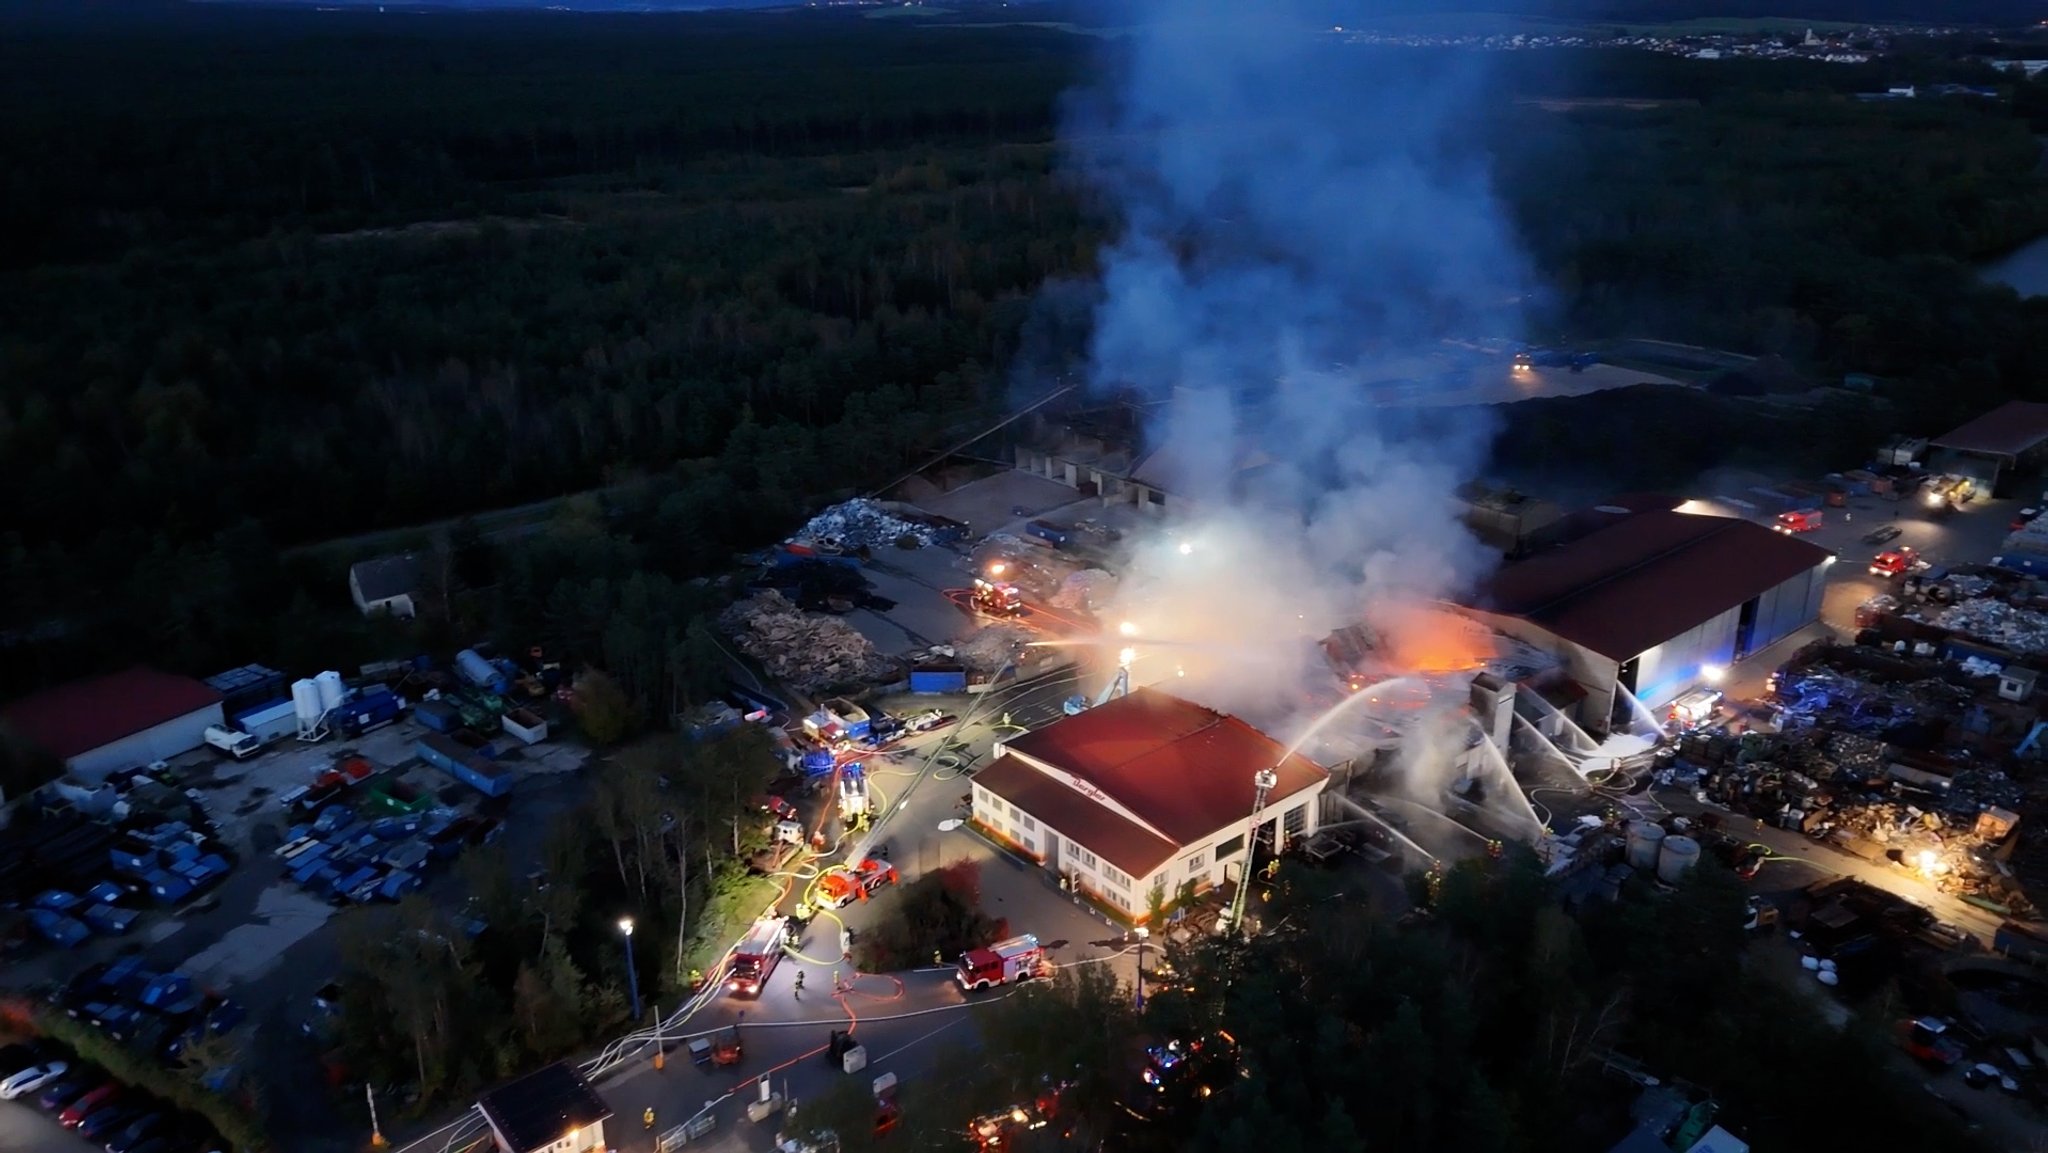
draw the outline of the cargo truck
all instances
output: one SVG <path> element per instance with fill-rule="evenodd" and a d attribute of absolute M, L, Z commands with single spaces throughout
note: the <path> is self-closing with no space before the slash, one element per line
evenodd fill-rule
<path fill-rule="evenodd" d="M 959 958 L 956 967 L 956 979 L 964 990 L 976 991 L 1047 975 L 1051 972 L 1051 965 L 1044 950 L 1033 935 L 1025 934 L 1002 941 L 988 947 L 968 951 Z"/>
<path fill-rule="evenodd" d="M 252 735 L 222 726 L 208 726 L 203 733 L 205 743 L 236 760 L 245 760 L 262 752 L 262 742 Z"/>

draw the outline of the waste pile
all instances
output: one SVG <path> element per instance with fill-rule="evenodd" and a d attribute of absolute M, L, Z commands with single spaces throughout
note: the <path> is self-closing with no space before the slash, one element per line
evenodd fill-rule
<path fill-rule="evenodd" d="M 1028 600 L 1050 604 L 1059 596 L 1068 578 L 1083 570 L 1084 566 L 1078 561 L 1043 544 L 1034 544 L 1012 534 L 998 533 L 989 536 L 974 549 L 970 557 L 971 566 L 976 576 L 998 579 L 1016 585 Z"/>
<path fill-rule="evenodd" d="M 889 680 L 895 675 L 895 663 L 877 652 L 871 642 L 857 630 L 837 617 L 805 612 L 773 590 L 758 593 L 730 606 L 720 617 L 720 625 L 746 655 L 760 662 L 771 676 L 807 693 L 843 684 Z"/>
<path fill-rule="evenodd" d="M 1962 600 L 1931 615 L 1930 624 L 2019 653 L 2033 654 L 2048 653 L 2048 614 L 2012 605 L 2000 599 L 1980 596 Z"/>
<path fill-rule="evenodd" d="M 908 545 L 918 548 L 927 547 L 957 538 L 957 533 L 933 518 L 895 511 L 872 499 L 858 498 L 830 507 L 813 517 L 793 539 L 813 541 L 825 546 L 850 551 L 865 548 L 871 550 Z"/>

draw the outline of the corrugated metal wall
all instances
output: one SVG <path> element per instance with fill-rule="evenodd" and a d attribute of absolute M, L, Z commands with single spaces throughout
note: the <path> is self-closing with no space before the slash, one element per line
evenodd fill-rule
<path fill-rule="evenodd" d="M 183 716 L 78 755 L 69 760 L 68 767 L 86 781 L 102 781 L 108 774 L 121 769 L 146 765 L 156 760 L 167 760 L 204 745 L 204 730 L 211 725 L 225 724 L 223 707 L 216 702 Z"/>
<path fill-rule="evenodd" d="M 1798 575 L 1765 592 L 1758 598 L 1756 619 L 1748 651 L 1754 653 L 1800 629 L 1818 617 L 1824 592 L 1827 567 L 1823 564 Z"/>

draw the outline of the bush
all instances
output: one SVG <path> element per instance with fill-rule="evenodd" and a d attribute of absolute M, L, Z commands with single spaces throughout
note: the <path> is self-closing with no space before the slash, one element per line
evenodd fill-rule
<path fill-rule="evenodd" d="M 934 956 L 948 959 L 1001 938 L 1008 929 L 1005 921 L 984 915 L 979 908 L 979 865 L 964 858 L 934 870 L 906 886 L 894 915 L 856 941 L 856 960 L 864 971 L 883 972 L 930 965 Z"/>

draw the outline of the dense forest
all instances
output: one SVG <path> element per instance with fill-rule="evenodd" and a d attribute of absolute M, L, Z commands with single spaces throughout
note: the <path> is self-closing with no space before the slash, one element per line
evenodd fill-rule
<path fill-rule="evenodd" d="M 1058 95 L 1100 62 L 1097 40 L 1040 27 L 963 26 L 833 12 L 673 15 L 416 15 L 169 6 L 76 22 L 37 7 L 0 13 L 1 148 L 0 204 L 11 233 L 0 251 L 0 550 L 1 693 L 139 656 L 199 672 L 256 658 L 303 669 L 489 631 L 597 657 L 607 645 L 637 652 L 628 687 L 644 711 L 679 694 L 678 652 L 716 591 L 697 584 L 822 501 L 886 480 L 1035 388 L 1021 367 L 1060 366 L 1034 339 L 1048 280 L 1084 283 L 1112 219 L 1060 173 Z M 1651 335 L 1784 356 L 1822 379 L 1849 370 L 1887 377 L 1886 405 L 1830 421 L 1819 455 L 1841 455 L 1882 422 L 1921 430 L 1987 399 L 2038 387 L 2048 308 L 1975 283 L 1969 264 L 2048 228 L 2030 128 L 2048 120 L 2048 88 L 1931 55 L 1846 67 L 1585 52 L 1499 54 L 1486 135 L 1538 266 L 1555 286 L 1537 339 Z M 1545 403 L 1505 424 L 1502 469 L 1534 474 L 1576 448 L 1589 468 L 1709 466 L 1735 451 L 1816 450 L 1810 429 L 1768 428 L 1740 404 L 1615 398 Z M 302 550 L 319 542 L 602 488 L 571 522 L 486 549 L 473 527 L 440 546 L 472 558 L 422 636 L 341 621 L 348 550 Z M 1997 82 L 2010 99 L 1859 103 L 1850 94 L 1904 79 Z M 1624 451 L 1608 409 L 1669 429 L 1717 429 L 1673 456 Z M 1654 108 L 1549 108 L 1529 101 L 1562 96 L 1657 98 Z"/>

